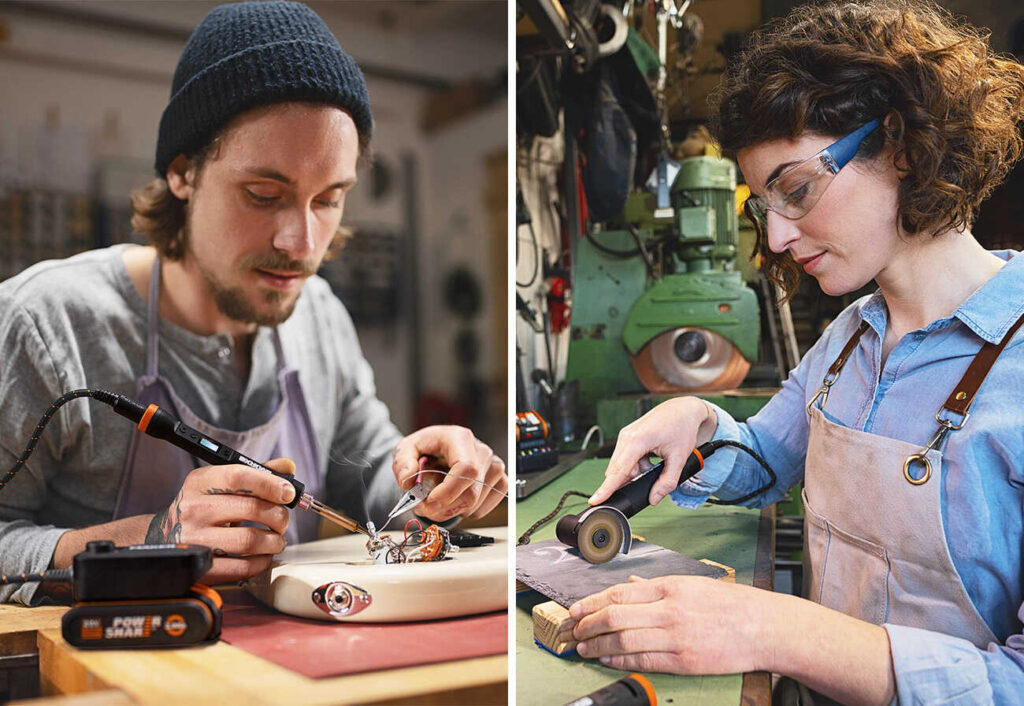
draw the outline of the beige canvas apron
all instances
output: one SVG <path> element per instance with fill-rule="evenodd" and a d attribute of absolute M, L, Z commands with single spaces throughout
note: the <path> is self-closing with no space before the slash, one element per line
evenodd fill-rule
<path fill-rule="evenodd" d="M 966 639 L 981 648 L 998 640 L 974 606 L 953 563 L 945 537 L 940 500 L 943 479 L 941 438 L 966 423 L 974 396 L 997 357 L 1024 321 L 1022 316 L 998 344 L 985 344 L 936 416 L 938 430 L 928 448 L 834 424 L 822 413 L 830 389 L 868 325 L 863 323 L 826 374 L 822 387 L 807 406 L 810 426 L 803 495 L 805 511 L 804 596 L 812 601 L 876 625 L 887 623 L 931 630 Z M 818 693 L 809 701 L 805 690 L 799 703 L 830 703 Z M 920 460 L 904 469 L 907 459 L 916 455 Z M 923 460 L 927 460 L 929 473 L 925 476 Z"/>

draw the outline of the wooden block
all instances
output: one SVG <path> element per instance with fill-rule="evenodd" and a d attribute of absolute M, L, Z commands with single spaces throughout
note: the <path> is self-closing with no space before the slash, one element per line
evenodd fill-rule
<path fill-rule="evenodd" d="M 567 609 L 554 601 L 550 601 L 533 606 L 533 618 L 534 636 L 536 640 L 556 654 L 560 655 L 575 649 L 577 642 L 571 633 L 577 621 L 571 618 Z"/>
<path fill-rule="evenodd" d="M 68 608 L 61 606 L 44 606 L 33 608 L 10 605 L 0 605 L 0 656 L 36 653 L 36 634 L 38 630 L 60 628 L 61 618 Z"/>
<path fill-rule="evenodd" d="M 700 561 L 705 564 L 725 570 L 727 574 L 719 579 L 718 580 L 730 583 L 735 583 L 735 569 L 713 561 L 709 559 L 701 559 Z"/>

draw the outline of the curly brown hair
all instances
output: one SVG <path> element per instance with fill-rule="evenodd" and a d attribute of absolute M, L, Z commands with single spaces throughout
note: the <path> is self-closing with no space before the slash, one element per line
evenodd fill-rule
<path fill-rule="evenodd" d="M 712 129 L 726 156 L 770 140 L 795 138 L 807 132 L 839 138 L 875 118 L 884 118 L 885 129 L 876 131 L 862 143 L 855 159 L 870 161 L 891 145 L 894 162 L 907 172 L 899 184 L 897 217 L 906 233 L 937 233 L 970 227 L 980 204 L 1005 177 L 1024 149 L 1019 123 L 1024 119 L 1024 66 L 992 53 L 987 33 L 957 19 L 933 3 L 920 0 L 875 0 L 801 6 L 753 34 L 746 50 L 732 64 L 716 95 L 718 110 Z M 788 253 L 777 254 L 770 251 L 764 230 L 755 222 L 757 233 L 755 255 L 761 255 L 766 274 L 791 296 L 799 282 L 800 270 Z"/>
<path fill-rule="evenodd" d="M 188 202 L 173 195 L 165 178 L 155 178 L 149 184 L 130 193 L 133 212 L 131 223 L 135 230 L 149 239 L 162 258 L 173 261 L 182 260 L 187 250 L 187 230 Z M 200 183 L 204 165 L 208 160 L 217 158 L 223 138 L 231 129 L 234 123 L 233 119 L 217 132 L 215 136 L 201 149 L 186 156 L 195 174 L 195 187 Z M 340 253 L 346 242 L 353 236 L 353 230 L 346 225 L 340 224 L 329 246 L 325 259 L 330 259 Z M 360 132 L 358 136 L 359 155 L 357 167 L 361 168 L 372 162 L 372 152 L 368 133 Z"/>

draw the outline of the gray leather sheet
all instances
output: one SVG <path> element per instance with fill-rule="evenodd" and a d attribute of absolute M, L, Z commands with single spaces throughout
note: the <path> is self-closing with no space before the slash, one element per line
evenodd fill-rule
<path fill-rule="evenodd" d="M 626 583 L 631 575 L 648 578 L 670 575 L 696 575 L 719 579 L 728 573 L 723 569 L 707 565 L 695 559 L 656 545 L 634 539 L 629 554 L 619 554 L 605 564 L 591 564 L 581 557 L 576 549 L 571 548 L 557 540 L 546 541 L 516 547 L 516 578 L 522 582 L 565 607 L 569 607 L 577 600 L 619 583 Z"/>

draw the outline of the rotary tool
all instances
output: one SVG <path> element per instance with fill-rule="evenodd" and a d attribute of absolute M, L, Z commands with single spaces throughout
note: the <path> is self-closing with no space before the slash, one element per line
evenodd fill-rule
<path fill-rule="evenodd" d="M 603 504 L 591 507 L 579 514 L 564 515 L 556 524 L 556 536 L 561 542 L 577 549 L 582 557 L 592 564 L 606 563 L 620 552 L 629 553 L 632 537 L 628 519 L 648 506 L 651 489 L 664 468 L 664 462 L 659 462 L 643 474 L 614 492 Z M 691 477 L 704 467 L 704 458 L 714 452 L 717 447 L 713 441 L 694 448 L 684 465 L 679 480 L 680 484 Z"/>
<path fill-rule="evenodd" d="M 593 564 L 606 563 L 619 552 L 628 553 L 631 546 L 632 536 L 628 519 L 648 506 L 650 491 L 664 467 L 664 462 L 660 462 L 638 477 L 615 491 L 603 504 L 591 507 L 579 514 L 563 516 L 556 525 L 556 536 L 561 542 L 577 549 L 584 559 Z M 729 500 L 709 499 L 710 504 L 735 505 L 744 503 L 774 487 L 778 478 L 766 460 L 748 446 L 734 440 L 720 439 L 702 444 L 695 448 L 685 462 L 679 477 L 677 487 L 703 468 L 705 459 L 724 446 L 735 447 L 752 456 L 765 470 L 769 480 L 762 486 L 743 496 Z M 528 541 L 528 535 L 537 528 L 536 524 L 520 538 L 520 545 Z"/>

